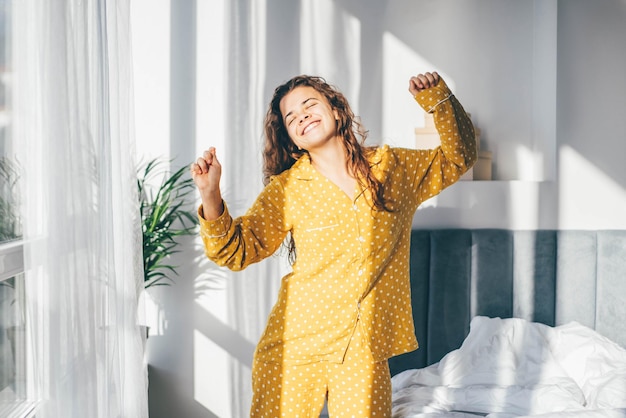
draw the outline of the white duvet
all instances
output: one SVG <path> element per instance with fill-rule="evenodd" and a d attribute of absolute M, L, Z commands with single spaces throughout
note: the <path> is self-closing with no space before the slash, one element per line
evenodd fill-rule
<path fill-rule="evenodd" d="M 519 319 L 476 317 L 471 322 L 469 334 L 460 348 L 449 353 L 439 362 L 423 369 L 407 370 L 392 377 L 394 418 L 442 418 L 446 417 L 465 418 L 481 416 L 492 418 L 507 418 L 539 415 L 543 418 L 626 418 L 626 350 L 593 330 L 574 322 L 556 328 Z"/>

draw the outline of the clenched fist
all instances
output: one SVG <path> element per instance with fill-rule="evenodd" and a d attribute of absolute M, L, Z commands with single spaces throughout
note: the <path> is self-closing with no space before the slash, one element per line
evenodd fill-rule
<path fill-rule="evenodd" d="M 223 212 L 223 204 L 219 185 L 222 167 L 217 158 L 215 148 L 211 147 L 202 154 L 190 167 L 192 177 L 195 184 L 199 191 L 202 201 L 204 218 L 208 220 L 213 220 L 218 218 Z"/>
<path fill-rule="evenodd" d="M 436 72 L 426 72 L 426 73 L 411 77 L 409 81 L 409 91 L 414 97 L 423 90 L 436 86 L 440 79 L 440 75 Z"/>

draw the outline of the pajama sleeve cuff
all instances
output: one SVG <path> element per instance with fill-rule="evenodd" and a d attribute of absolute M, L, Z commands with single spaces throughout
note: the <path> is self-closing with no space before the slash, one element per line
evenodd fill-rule
<path fill-rule="evenodd" d="M 206 220 L 203 216 L 203 208 L 201 204 L 198 209 L 198 216 L 200 224 L 200 228 L 202 236 L 210 239 L 223 237 L 227 235 L 232 224 L 232 218 L 228 210 L 228 208 L 225 202 L 223 202 L 224 211 L 216 220 Z"/>

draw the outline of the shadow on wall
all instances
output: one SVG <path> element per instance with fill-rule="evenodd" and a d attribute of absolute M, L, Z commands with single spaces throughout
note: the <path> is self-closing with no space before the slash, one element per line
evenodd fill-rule
<path fill-rule="evenodd" d="M 200 332 L 206 337 L 223 349 L 233 358 L 242 365 L 250 369 L 252 366 L 252 361 L 255 345 L 245 338 L 233 328 L 220 320 L 196 303 L 194 311 L 196 330 Z"/>
<path fill-rule="evenodd" d="M 148 365 L 148 371 L 150 384 L 148 391 L 150 416 L 171 417 L 200 418 L 222 418 L 210 411 L 193 399 L 187 399 L 183 402 L 178 402 L 174 396 L 179 392 L 179 377 L 176 373 L 150 365 Z"/>
<path fill-rule="evenodd" d="M 198 239 L 187 238 L 181 245 L 181 252 L 173 257 L 172 264 L 180 265 L 179 274 L 171 286 L 162 286 L 151 290 L 152 297 L 158 307 L 157 318 L 151 323 L 151 333 L 147 343 L 147 356 L 149 360 L 149 400 L 150 416 L 168 418 L 174 416 L 197 417 L 227 417 L 230 413 L 232 400 L 227 397 L 236 381 L 231 369 L 235 363 L 250 371 L 255 345 L 232 327 L 207 309 L 216 309 L 217 313 L 222 312 L 227 288 L 225 280 L 230 279 L 223 270 L 207 260 Z M 195 254 L 193 263 L 188 263 L 191 254 Z"/>
<path fill-rule="evenodd" d="M 485 74 L 493 72 L 492 63 L 473 60 L 474 48 L 464 45 L 481 35 L 498 40 L 498 48 L 506 49 L 506 56 L 510 55 L 505 36 L 493 36 L 488 25 L 476 25 L 474 19 L 463 19 L 457 22 L 467 22 L 469 34 L 476 26 L 482 33 L 450 43 L 454 50 L 443 49 L 423 32 L 437 32 L 432 26 L 441 20 L 436 16 L 426 16 L 406 7 L 419 7 L 420 2 L 335 0 L 336 4 L 344 8 L 361 21 L 360 67 L 361 85 L 358 107 L 373 140 L 378 140 L 383 129 L 380 108 L 383 97 L 383 34 L 389 30 L 406 44 L 443 68 L 459 68 L 459 62 L 475 62 L 479 67 L 472 71 L 456 71 L 455 76 L 458 86 L 466 91 L 458 93 L 467 99 L 467 107 L 488 122 L 479 110 L 499 108 L 503 98 L 516 95 L 482 85 L 475 88 L 489 94 L 479 95 L 470 94 L 475 74 L 489 66 Z M 209 276 L 195 282 L 191 279 L 204 273 L 201 263 L 189 261 L 196 248 L 178 258 L 187 264 L 173 290 L 169 288 L 164 303 L 170 323 L 164 336 L 150 338 L 153 355 L 150 362 L 150 404 L 152 417 L 187 416 L 218 416 L 198 403 L 194 396 L 194 356 L 204 353 L 194 353 L 193 338 L 195 329 L 232 355 L 245 368 L 250 366 L 253 344 L 240 333 L 195 303 L 199 295 L 224 291 L 216 277 Z M 196 126 L 195 45 L 195 19 L 196 1 L 172 2 L 171 77 L 171 155 L 182 155 L 186 161 L 195 159 L 196 133 L 192 128 Z M 267 3 L 267 33 L 264 71 L 258 72 L 265 78 L 253 82 L 262 84 L 265 103 L 269 98 L 274 87 L 300 70 L 299 52 L 300 38 L 299 24 L 301 1 L 282 0 Z M 230 90 L 229 112 L 232 118 L 243 118 L 240 108 L 247 109 L 243 101 L 249 93 L 249 64 L 242 59 L 249 56 L 255 45 L 243 45 L 226 57 L 234 68 L 228 68 L 240 90 Z M 439 208 L 421 212 L 421 219 L 427 224 L 431 218 L 441 223 L 453 222 L 466 213 L 452 208 Z M 511 79 L 528 68 L 514 68 L 517 61 L 501 62 L 497 70 L 511 75 Z M 607 158 L 619 158 L 620 152 L 599 155 L 585 151 L 598 167 L 607 167 Z M 564 65 L 559 68 L 579 68 L 579 52 L 567 52 L 564 63 L 571 59 L 574 65 Z M 610 163 L 606 171 L 624 185 L 623 172 L 614 168 L 622 165 Z M 250 174 L 250 166 L 243 160 L 229 169 L 233 173 Z M 248 135 L 248 131 L 233 122 L 228 138 Z M 566 15 L 567 21 L 565 37 L 579 27 L 574 16 Z M 576 95 L 572 100 L 563 100 L 571 106 L 584 106 L 577 89 L 566 89 Z M 260 285 L 258 297 L 272 298 L 267 289 Z M 597 154 L 607 149 L 585 141 Z M 587 135 L 575 124 L 568 125 L 579 136 Z M 499 124 L 507 126 L 519 124 L 519 119 Z M 402 24 L 417 15 L 422 21 Z M 480 15 L 481 9 L 471 9 L 472 16 Z M 233 140 L 231 152 L 240 153 Z M 510 28 L 500 26 L 501 33 L 508 33 Z M 439 12 L 446 12 L 450 6 L 440 6 Z M 470 8 L 477 2 L 469 2 L 461 7 Z M 246 304 L 245 300 L 238 302 L 233 309 Z M 515 3 L 516 7 L 528 10 L 522 3 Z M 263 316 L 264 309 L 257 309 L 257 316 Z M 577 83 L 577 77 L 562 87 Z M 566 108 L 561 118 L 569 118 Z M 252 31 L 249 25 L 243 24 L 242 28 Z M 472 216 L 481 208 L 477 206 L 473 209 Z M 621 62 L 616 62 L 616 68 L 624 67 Z M 608 97 L 598 89 L 596 94 Z M 539 198 L 538 212 L 543 207 Z M 516 14 L 506 13 L 509 19 Z M 622 39 L 611 35 L 608 39 Z M 569 109 L 571 115 L 578 109 Z M 506 202 L 513 207 L 516 202 Z M 466 11 L 457 9 L 456 14 Z"/>

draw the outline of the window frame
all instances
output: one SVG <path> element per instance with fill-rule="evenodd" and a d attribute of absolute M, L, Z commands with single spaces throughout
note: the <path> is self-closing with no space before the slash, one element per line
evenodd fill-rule
<path fill-rule="evenodd" d="M 17 312 L 17 318 L 23 318 L 20 325 L 6 325 L 6 330 L 12 327 L 15 332 L 12 338 L 7 335 L 10 344 L 14 344 L 15 377 L 1 391 L 13 384 L 13 391 L 9 390 L 5 393 L 6 398 L 0 399 L 0 416 L 25 418 L 34 416 L 40 403 L 38 397 L 39 391 L 36 384 L 37 368 L 35 350 L 39 336 L 34 335 L 33 323 L 41 314 L 26 307 L 33 307 L 26 290 L 28 277 L 25 266 L 25 248 L 27 244 L 22 235 L 21 224 L 11 237 L 0 242 L 0 285 L 6 285 L 6 281 L 14 278 L 14 284 L 9 285 L 14 289 L 15 299 L 18 303 L 13 306 L 9 305 L 8 312 Z M 2 96 L 0 102 L 0 129 L 5 130 L 4 145 L 0 150 L 0 158 L 11 158 L 12 145 L 16 140 L 13 130 L 12 111 L 12 99 L 15 94 L 12 83 L 13 61 L 13 0 L 1 1 L 0 24 L 2 28 L 0 39 L 4 44 L 0 46 L 0 92 Z M 14 207 L 18 224 L 21 218 L 19 201 L 21 193 L 18 192 L 16 201 L 9 196 L 8 204 Z M 19 177 L 15 179 L 19 189 Z M 39 310 L 40 306 L 35 306 L 35 310 Z M 9 185 L 9 193 L 13 186 Z"/>
<path fill-rule="evenodd" d="M 0 410 L 0 416 L 27 418 L 35 415 L 39 401 L 35 394 L 36 390 L 34 385 L 35 367 L 33 352 L 32 329 L 31 325 L 32 317 L 30 317 L 28 309 L 23 309 L 24 319 L 23 336 L 17 343 L 16 353 L 20 356 L 15 358 L 16 375 L 21 382 L 17 385 L 13 399 L 2 399 Z M 23 281 L 20 285 L 15 285 L 21 306 L 28 304 L 24 290 L 26 278 L 24 262 L 24 242 L 21 238 L 10 241 L 0 243 L 0 283 L 12 278 Z"/>

